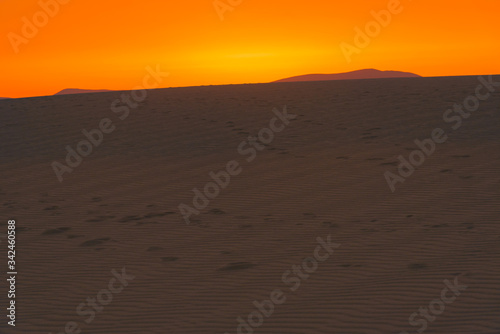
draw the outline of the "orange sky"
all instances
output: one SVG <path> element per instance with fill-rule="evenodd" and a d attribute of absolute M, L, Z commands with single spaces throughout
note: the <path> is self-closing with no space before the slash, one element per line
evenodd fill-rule
<path fill-rule="evenodd" d="M 162 0 L 123 1 L 109 0 L 70 0 L 59 8 L 59 12 L 31 38 L 26 38 L 27 44 L 19 44 L 17 54 L 9 39 L 9 32 L 22 36 L 23 16 L 33 23 L 33 15 L 41 10 L 38 0 L 5 0 L 0 2 L 0 64 L 1 68 L 0 96 L 15 97 L 50 95 L 66 88 L 129 90 L 140 84 L 145 74 L 145 67 L 159 65 L 171 75 L 162 83 L 162 87 L 240 83 L 267 82 L 291 76 L 312 73 L 334 73 L 366 68 L 407 71 L 426 76 L 500 74 L 500 47 L 497 22 L 500 11 L 500 3 L 496 0 L 457 1 L 441 0 L 401 0 L 402 12 L 392 16 L 392 22 L 373 38 L 371 44 L 352 57 L 352 62 L 347 62 L 339 46 L 341 42 L 353 44 L 355 26 L 362 28 L 373 19 L 370 12 L 386 9 L 391 0 L 343 1 L 244 0 L 231 11 L 225 12 L 223 22 L 214 8 L 213 0 L 168 1 Z M 221 0 L 222 3 L 237 3 L 237 0 Z"/>

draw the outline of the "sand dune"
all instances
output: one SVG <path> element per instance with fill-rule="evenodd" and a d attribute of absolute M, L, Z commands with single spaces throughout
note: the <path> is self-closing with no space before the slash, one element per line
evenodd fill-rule
<path fill-rule="evenodd" d="M 17 258 L 19 265 L 18 325 L 15 331 L 0 322 L 0 333 L 59 333 L 73 320 L 84 333 L 102 334 L 117 333 L 237 333 L 238 317 L 245 319 L 257 309 L 252 302 L 267 300 L 275 289 L 281 289 L 287 299 L 253 332 L 280 334 L 360 334 L 415 333 L 422 325 L 411 326 L 408 317 L 440 296 L 446 280 L 458 279 L 468 287 L 432 321 L 427 321 L 426 333 L 500 334 L 499 254 L 500 172 L 499 91 L 494 92 L 455 132 L 443 120 L 443 112 L 476 91 L 477 77 L 450 78 L 417 78 L 289 83 L 160 89 L 148 91 L 148 97 L 122 121 L 109 107 L 121 92 L 54 96 L 0 101 L 2 200 L 2 234 L 8 218 L 17 220 Z M 428 138 L 436 126 L 447 130 L 449 137 L 393 194 L 384 177 L 386 170 L 397 171 L 397 156 L 408 156 L 416 147 L 414 140 Z M 180 203 L 192 204 L 193 188 L 201 188 L 212 179 L 208 173 L 222 170 L 231 159 L 239 162 L 242 170 L 187 226 L 178 209 Z M 51 166 L 54 160 L 64 163 L 67 144 L 75 149 L 78 142 L 85 139 L 82 130 L 96 129 L 103 118 L 109 118 L 116 128 L 60 183 Z M 271 123 L 274 108 L 283 109 L 297 116 L 250 162 L 237 152 L 239 144 Z M 284 273 L 313 255 L 319 238 L 328 238 L 341 245 L 294 291 L 281 279 Z M 135 278 L 88 323 L 75 309 L 88 298 L 95 298 L 114 276 L 112 271 L 124 269 Z"/>

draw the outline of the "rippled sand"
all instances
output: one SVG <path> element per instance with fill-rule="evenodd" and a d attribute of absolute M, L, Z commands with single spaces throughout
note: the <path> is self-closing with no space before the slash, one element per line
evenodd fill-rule
<path fill-rule="evenodd" d="M 237 317 L 247 318 L 256 308 L 252 302 L 267 299 L 276 288 L 282 291 L 286 299 L 253 333 L 327 334 L 415 333 L 421 326 L 410 325 L 408 317 L 441 296 L 445 281 L 457 278 L 468 287 L 432 321 L 428 321 L 425 333 L 500 333 L 500 261 L 500 93 L 496 92 L 454 132 L 443 120 L 443 112 L 473 93 L 479 81 L 474 77 L 287 83 L 150 90 L 147 98 L 122 121 L 109 107 L 122 92 L 71 95 L 0 101 L 2 233 L 6 231 L 7 218 L 17 220 L 18 297 L 16 331 L 6 327 L 5 314 L 0 333 L 61 333 L 68 322 L 75 321 L 83 333 L 105 334 L 114 333 L 237 333 Z M 444 128 L 450 136 L 393 194 L 383 176 L 386 171 L 396 172 L 398 155 L 406 157 L 416 148 L 414 140 L 428 138 L 435 127 Z M 115 127 L 82 163 L 59 182 L 51 166 L 53 161 L 64 162 L 66 144 L 75 147 L 84 137 L 81 131 L 96 128 L 102 118 L 109 118 Z M 187 226 L 177 207 L 182 203 L 192 205 L 193 188 L 203 188 L 211 179 L 208 173 L 223 170 L 232 159 L 238 161 L 242 170 Z M 274 107 L 281 111 L 286 104 L 289 113 L 297 115 L 251 163 L 237 151 L 240 143 L 270 124 Z M 318 237 L 341 244 L 294 292 L 282 279 L 283 274 L 314 254 Z M 135 278 L 89 322 L 75 309 L 107 287 L 113 271 L 124 269 Z"/>

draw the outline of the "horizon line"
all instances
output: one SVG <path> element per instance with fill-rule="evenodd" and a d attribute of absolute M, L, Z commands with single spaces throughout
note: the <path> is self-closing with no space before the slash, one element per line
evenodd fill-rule
<path fill-rule="evenodd" d="M 416 73 L 393 70 L 376 70 L 382 72 L 401 72 L 415 74 L 419 77 L 409 77 L 365 78 L 352 78 L 332 80 L 316 80 L 304 81 L 276 82 L 278 81 L 290 78 L 313 75 L 319 75 L 342 74 L 366 70 L 370 69 L 361 69 L 346 72 L 332 73 L 312 73 L 288 77 L 269 82 L 258 82 L 238 83 L 216 84 L 195 85 L 162 87 L 147 89 L 145 90 L 155 90 L 162 89 L 183 88 L 209 87 L 224 86 L 250 85 L 269 84 L 287 84 L 311 82 L 340 81 L 365 80 L 394 79 L 413 79 L 434 78 L 457 77 L 468 77 L 486 75 L 498 76 L 500 73 L 496 74 L 486 74 L 464 75 L 449 75 L 427 76 L 422 76 Z M 7 100 L 12 100 L 33 98 L 46 97 L 69 95 L 96 94 L 100 93 L 123 92 L 131 91 L 134 89 L 110 89 L 106 88 L 102 89 L 86 88 L 63 88 L 54 94 L 48 95 L 39 95 L 16 97 L 0 97 L 0 101 Z M 80 90 L 84 91 L 87 90 L 88 92 L 69 94 L 65 94 L 57 95 L 58 93 L 70 89 Z M 369 68 L 375 70 L 377 69 Z"/>

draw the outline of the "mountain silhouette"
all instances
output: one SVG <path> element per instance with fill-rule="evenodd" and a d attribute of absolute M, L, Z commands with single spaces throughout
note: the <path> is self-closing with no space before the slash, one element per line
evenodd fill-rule
<path fill-rule="evenodd" d="M 417 77 L 421 77 L 419 75 L 407 72 L 391 71 L 382 71 L 374 69 L 364 69 L 355 71 L 335 74 L 310 74 L 291 77 L 275 81 L 273 82 L 290 82 L 313 81 L 343 80 L 360 79 L 390 78 L 400 78 Z"/>
<path fill-rule="evenodd" d="M 67 88 L 69 89 L 64 89 L 53 95 L 63 95 L 74 94 L 93 93 L 104 92 L 108 92 L 111 90 L 90 90 L 71 88 Z"/>

